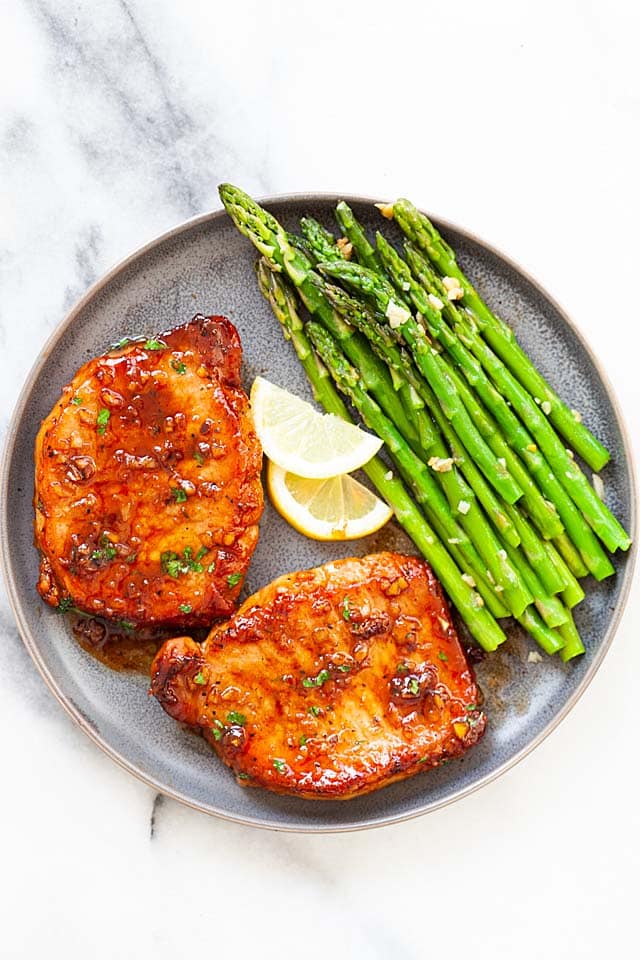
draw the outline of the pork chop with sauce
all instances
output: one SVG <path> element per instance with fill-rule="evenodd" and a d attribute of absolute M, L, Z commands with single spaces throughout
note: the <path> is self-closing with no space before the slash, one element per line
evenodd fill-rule
<path fill-rule="evenodd" d="M 241 783 L 306 798 L 347 799 L 417 773 L 460 754 L 477 742 L 485 729 L 485 717 L 478 705 L 479 693 L 439 584 L 428 565 L 418 557 L 382 553 L 366 557 L 335 561 L 324 566 L 280 577 L 245 601 L 230 622 L 214 627 L 202 646 L 185 636 L 167 641 L 156 656 L 151 673 L 151 691 L 171 717 L 200 731 Z"/>
<path fill-rule="evenodd" d="M 37 590 L 48 603 L 63 610 L 71 606 L 87 613 L 142 626 L 168 624 L 180 628 L 206 625 L 233 612 L 249 561 L 256 545 L 263 500 L 260 476 L 262 454 L 240 379 L 241 347 L 237 330 L 226 317 L 199 317 L 152 340 L 129 342 L 85 364 L 63 391 L 61 397 L 40 428 L 35 444 L 35 541 L 42 554 Z"/>

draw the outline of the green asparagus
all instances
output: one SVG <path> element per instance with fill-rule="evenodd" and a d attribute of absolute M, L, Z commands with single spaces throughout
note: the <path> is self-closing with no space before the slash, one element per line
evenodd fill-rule
<path fill-rule="evenodd" d="M 587 429 L 550 386 L 518 344 L 513 332 L 507 324 L 492 313 L 459 267 L 453 251 L 426 216 L 422 214 L 407 200 L 401 199 L 392 204 L 394 218 L 406 235 L 424 251 L 442 275 L 457 280 L 464 291 L 463 301 L 474 313 L 487 341 L 531 395 L 550 405 L 550 419 L 568 443 L 588 464 L 592 469 L 598 471 L 608 462 L 610 456 L 607 450 Z"/>

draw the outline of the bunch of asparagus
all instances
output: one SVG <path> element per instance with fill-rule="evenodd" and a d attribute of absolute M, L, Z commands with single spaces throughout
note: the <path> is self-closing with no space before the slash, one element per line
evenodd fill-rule
<path fill-rule="evenodd" d="M 517 343 L 512 330 L 490 310 L 457 265 L 455 255 L 428 218 L 405 199 L 382 207 L 383 215 L 396 221 L 405 236 L 404 257 L 378 232 L 374 248 L 347 203 L 339 202 L 335 214 L 343 235 L 338 239 L 311 217 L 301 220 L 301 236 L 289 235 L 275 218 L 237 187 L 221 185 L 220 197 L 234 223 L 262 254 L 257 266 L 258 283 L 301 361 L 317 399 L 327 412 L 352 420 L 343 395 L 370 429 L 383 439 L 396 472 L 376 457 L 363 470 L 434 570 L 475 640 L 488 652 L 506 640 L 498 619 L 512 615 L 549 655 L 558 652 L 565 661 L 585 651 L 570 612 L 585 596 L 578 579 L 590 573 L 599 581 L 615 571 L 605 551 L 628 550 L 631 539 L 588 482 L 572 451 L 598 472 L 610 458 L 608 452 L 555 393 Z M 311 317 L 303 322 L 300 304 Z"/>

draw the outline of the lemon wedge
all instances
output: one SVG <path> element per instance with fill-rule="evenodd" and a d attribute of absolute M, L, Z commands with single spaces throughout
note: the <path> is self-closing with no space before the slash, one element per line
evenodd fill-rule
<path fill-rule="evenodd" d="M 267 485 L 271 500 L 278 511 L 297 531 L 310 538 L 324 541 L 357 539 L 374 533 L 392 517 L 393 513 L 387 505 L 360 483 L 347 474 L 325 479 L 311 479 L 301 477 L 287 471 L 270 461 L 267 472 Z"/>
<path fill-rule="evenodd" d="M 261 377 L 257 377 L 252 386 L 250 399 L 256 431 L 266 456 L 284 470 L 304 478 L 325 479 L 356 470 L 371 459 L 382 446 L 381 439 L 334 415 L 319 413 L 312 405 Z"/>

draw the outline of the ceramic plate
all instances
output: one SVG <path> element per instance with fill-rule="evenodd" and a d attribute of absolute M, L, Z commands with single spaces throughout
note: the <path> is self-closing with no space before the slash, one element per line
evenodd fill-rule
<path fill-rule="evenodd" d="M 244 381 L 247 388 L 258 373 L 311 400 L 310 389 L 295 356 L 257 288 L 254 276 L 255 251 L 220 211 L 186 223 L 143 248 L 97 283 L 56 330 L 26 381 L 9 433 L 3 468 L 2 547 L 11 600 L 23 639 L 49 687 L 72 717 L 103 750 L 133 774 L 164 793 L 205 812 L 248 824 L 297 831 L 338 831 L 383 825 L 430 811 L 469 793 L 514 764 L 549 733 L 584 691 L 609 646 L 629 589 L 633 556 L 616 556 L 616 576 L 600 584 L 589 581 L 587 599 L 576 609 L 576 620 L 586 645 L 587 655 L 567 665 L 545 656 L 541 663 L 528 663 L 529 642 L 516 627 L 509 627 L 509 641 L 476 668 L 486 700 L 489 728 L 481 743 L 459 760 L 353 801 L 312 802 L 241 788 L 203 740 L 183 730 L 147 695 L 148 679 L 135 673 L 113 673 L 76 644 L 67 621 L 44 604 L 35 592 L 38 559 L 32 533 L 33 446 L 37 428 L 79 366 L 126 335 L 154 335 L 198 314 L 225 313 L 238 327 L 244 348 Z M 513 263 L 487 245 L 448 223 L 438 224 L 458 253 L 462 266 L 491 305 L 514 326 L 521 344 L 613 454 L 603 475 L 608 503 L 632 534 L 634 530 L 633 481 L 630 452 L 612 393 L 582 338 L 557 304 Z M 266 503 L 259 542 L 245 585 L 249 593 L 281 574 L 341 557 L 387 548 L 412 550 L 412 545 L 392 523 L 369 539 L 343 544 L 311 542 L 297 533 Z M 296 229 L 299 216 L 310 213 L 330 227 L 335 198 L 313 195 L 274 199 L 266 205 L 289 228 Z M 368 200 L 346 198 L 369 228 L 379 227 L 379 216 Z"/>

